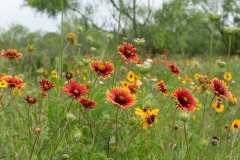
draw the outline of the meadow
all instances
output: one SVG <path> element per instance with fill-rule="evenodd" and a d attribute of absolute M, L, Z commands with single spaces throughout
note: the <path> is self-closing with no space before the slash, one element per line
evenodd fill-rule
<path fill-rule="evenodd" d="M 48 70 L 35 64 L 37 60 L 32 57 L 42 48 L 37 48 L 38 44 L 31 44 L 24 46 L 25 50 L 17 50 L 17 48 L 1 48 L 1 59 L 6 62 L 4 67 L 8 68 L 8 73 L 1 73 L 0 80 L 1 120 L 0 159 L 12 159 L 16 160 L 29 159 L 43 159 L 106 160 L 115 159 L 123 160 L 127 159 L 136 160 L 181 160 L 185 159 L 196 160 L 240 159 L 239 132 L 240 118 L 238 98 L 240 94 L 239 63 L 238 55 L 231 55 L 231 38 L 239 31 L 239 27 L 225 27 L 224 30 L 229 39 L 228 43 L 229 47 L 228 54 L 220 55 L 212 55 L 214 42 L 213 35 L 209 35 L 209 45 L 204 47 L 209 48 L 209 54 L 195 56 L 190 58 L 183 53 L 174 55 L 169 48 L 164 48 L 160 54 L 145 53 L 143 48 L 145 44 L 144 38 L 129 39 L 116 34 L 107 33 L 102 41 L 106 41 L 105 46 L 101 46 L 102 50 L 100 54 L 96 54 L 96 49 L 89 44 L 95 43 L 93 35 L 84 37 L 87 40 L 83 43 L 78 42 L 77 37 L 83 37 L 84 28 L 76 25 L 76 30 L 70 31 L 64 36 L 62 32 L 61 51 L 55 60 L 52 68 Z M 22 72 L 17 69 L 22 60 L 27 58 L 32 67 L 28 72 Z M 207 13 L 211 22 L 216 22 L 221 19 L 221 15 L 211 12 Z M 114 52 L 109 52 L 108 48 L 111 41 L 114 46 Z M 87 48 L 83 54 L 82 47 Z M 67 42 L 67 46 L 63 46 L 63 42 Z"/>

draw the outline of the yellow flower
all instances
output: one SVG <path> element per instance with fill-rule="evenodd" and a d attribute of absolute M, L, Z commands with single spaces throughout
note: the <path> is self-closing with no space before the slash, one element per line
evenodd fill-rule
<path fill-rule="evenodd" d="M 86 74 L 87 70 L 88 69 L 83 69 L 83 73 L 84 71 Z"/>
<path fill-rule="evenodd" d="M 196 111 L 200 110 L 201 106 L 202 108 L 202 103 L 197 100 L 196 99 L 197 103 L 195 107 L 194 108 L 194 112 L 196 109 Z"/>
<path fill-rule="evenodd" d="M 212 104 L 212 107 L 216 109 L 215 110 L 218 112 L 220 112 L 224 111 L 224 106 L 221 102 L 221 101 L 218 100 L 218 101 Z"/>
<path fill-rule="evenodd" d="M 127 75 L 127 77 L 128 81 L 133 82 L 135 81 L 135 76 L 136 76 L 133 71 L 129 71 Z"/>
<path fill-rule="evenodd" d="M 239 59 L 238 56 L 235 56 L 235 60 L 238 60 Z"/>
<path fill-rule="evenodd" d="M 194 76 L 195 79 L 197 80 L 202 77 L 202 75 L 198 73 L 195 73 Z"/>
<path fill-rule="evenodd" d="M 190 79 L 189 78 L 188 74 L 186 74 L 184 75 L 186 79 Z"/>
<path fill-rule="evenodd" d="M 190 84 L 194 84 L 193 79 L 189 78 L 188 81 Z"/>
<path fill-rule="evenodd" d="M 81 74 L 81 70 L 77 69 L 76 72 L 78 75 Z"/>
<path fill-rule="evenodd" d="M 87 80 L 86 76 L 83 76 L 83 79 L 84 81 Z"/>
<path fill-rule="evenodd" d="M 22 94 L 22 87 L 14 87 L 12 91 L 13 95 L 16 96 L 21 96 Z"/>
<path fill-rule="evenodd" d="M 140 108 L 135 108 L 135 114 L 136 114 L 142 117 L 143 118 L 144 118 L 140 124 L 144 125 L 143 126 L 143 129 L 147 129 L 149 124 L 150 127 L 154 126 L 153 125 L 153 123 L 157 123 L 158 121 L 157 116 L 156 118 L 157 113 L 158 115 L 159 109 L 153 109 L 155 110 L 143 108 L 143 110 L 139 109 Z"/>
<path fill-rule="evenodd" d="M 224 79 L 228 81 L 230 81 L 232 78 L 232 76 L 230 72 L 226 72 L 224 75 Z"/>
<path fill-rule="evenodd" d="M 121 83 L 124 88 L 127 87 L 128 87 L 129 82 L 128 84 L 128 82 L 124 80 L 125 81 L 121 81 Z"/>
<path fill-rule="evenodd" d="M 44 75 L 48 75 L 48 71 L 46 69 L 44 72 Z"/>
<path fill-rule="evenodd" d="M 186 66 L 189 66 L 189 60 L 187 59 L 185 60 Z"/>
<path fill-rule="evenodd" d="M 0 80 L 0 88 L 7 88 L 8 86 L 8 84 L 5 80 L 1 79 Z"/>
<path fill-rule="evenodd" d="M 191 65 L 194 66 L 195 62 L 194 60 L 191 60 Z"/>
<path fill-rule="evenodd" d="M 196 86 L 192 89 L 196 92 L 199 93 L 201 90 L 201 88 L 197 86 Z"/>
<path fill-rule="evenodd" d="M 55 71 L 57 70 L 52 70 L 51 73 L 53 78 L 59 78 L 59 76 L 57 72 Z"/>
<path fill-rule="evenodd" d="M 148 78 L 151 78 L 151 75 L 149 74 L 147 74 Z"/>
<path fill-rule="evenodd" d="M 180 76 L 178 76 L 178 80 L 183 84 L 186 84 L 186 81 Z"/>
<path fill-rule="evenodd" d="M 196 116 L 194 116 L 196 115 L 192 116 L 192 120 L 195 121 L 196 121 Z"/>
<path fill-rule="evenodd" d="M 231 127 L 233 132 L 234 130 L 239 128 L 240 126 L 240 120 L 236 119 L 232 122 Z"/>
<path fill-rule="evenodd" d="M 228 100 L 228 104 L 231 106 L 235 105 L 237 103 L 238 99 L 237 98 L 233 93 L 229 92 L 230 94 L 230 96 Z"/>

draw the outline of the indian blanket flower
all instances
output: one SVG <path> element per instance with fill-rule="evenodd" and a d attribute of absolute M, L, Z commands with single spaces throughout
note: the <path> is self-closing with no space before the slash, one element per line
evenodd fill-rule
<path fill-rule="evenodd" d="M 218 97 L 227 98 L 231 95 L 230 94 L 227 89 L 229 88 L 225 85 L 225 82 L 218 79 L 219 78 L 214 78 L 211 83 L 211 86 L 213 91 Z"/>
<path fill-rule="evenodd" d="M 1 55 L 4 57 L 11 59 L 17 58 L 21 58 L 22 57 L 22 53 L 17 53 L 17 50 L 13 49 L 8 49 L 6 53 L 6 51 L 2 49 Z"/>
<path fill-rule="evenodd" d="M 25 84 L 24 84 L 22 79 L 16 76 L 12 77 L 13 76 L 4 76 L 2 79 L 7 82 L 8 86 L 8 87 L 12 88 L 19 87 L 21 88 L 24 87 Z"/>
<path fill-rule="evenodd" d="M 128 84 L 127 88 L 130 92 L 131 94 L 135 95 L 136 94 L 136 90 L 137 92 L 140 88 L 140 85 L 136 84 Z"/>
<path fill-rule="evenodd" d="M 79 105 L 80 103 L 83 107 L 88 108 L 95 108 L 97 104 L 96 103 L 95 101 L 84 98 L 81 98 L 79 101 Z"/>
<path fill-rule="evenodd" d="M 126 88 L 124 88 L 116 86 L 111 89 L 111 91 L 109 90 L 108 89 L 106 93 L 107 95 L 107 100 L 120 107 L 124 108 L 128 108 L 136 103 L 135 96 L 131 94 L 129 90 Z"/>
<path fill-rule="evenodd" d="M 91 69 L 99 75 L 103 77 L 104 79 L 108 78 L 111 73 L 113 73 L 114 69 L 113 64 L 108 62 L 102 63 L 104 62 L 98 61 L 92 61 L 90 64 Z"/>
<path fill-rule="evenodd" d="M 171 73 L 174 74 L 180 74 L 180 70 L 176 65 L 174 62 L 169 62 L 168 64 L 168 68 L 169 68 Z"/>
<path fill-rule="evenodd" d="M 217 101 L 212 104 L 212 106 L 217 112 L 221 112 L 224 111 L 224 104 L 223 106 L 222 101 L 223 100 L 219 99 Z"/>
<path fill-rule="evenodd" d="M 85 86 L 84 84 L 80 84 L 75 81 L 77 80 L 71 80 L 69 84 L 65 84 L 63 88 L 62 92 L 67 94 L 71 96 L 75 99 L 77 99 L 84 95 L 89 93 L 89 91 Z"/>
<path fill-rule="evenodd" d="M 134 46 L 130 43 L 123 42 L 123 45 L 118 46 L 118 53 L 124 58 L 125 62 L 132 62 L 137 63 L 139 60 L 139 56 L 135 53 L 137 49 L 133 47 Z"/>
<path fill-rule="evenodd" d="M 65 73 L 65 77 L 68 81 L 69 80 L 73 78 L 73 72 L 67 72 Z"/>
<path fill-rule="evenodd" d="M 47 79 L 43 79 L 39 81 L 41 88 L 43 91 L 47 91 L 54 87 L 54 83 L 51 81 Z"/>
<path fill-rule="evenodd" d="M 161 81 L 158 81 L 157 86 L 159 90 L 159 92 L 165 95 L 167 95 L 167 93 L 168 91 L 166 86 L 163 80 L 159 80 Z"/>
<path fill-rule="evenodd" d="M 153 110 L 151 109 L 143 108 L 143 110 L 139 109 L 140 108 L 135 108 L 135 114 L 141 116 L 143 118 L 144 118 L 141 123 L 143 125 L 143 129 L 147 129 L 149 125 L 151 128 L 153 125 L 153 124 L 158 122 L 158 118 L 156 117 L 159 111 L 159 109 L 153 109 Z"/>
<path fill-rule="evenodd" d="M 181 109 L 189 111 L 193 111 L 194 109 L 195 104 L 196 106 L 196 101 L 195 99 L 188 90 L 184 88 L 182 89 L 178 88 L 173 94 L 176 99 L 178 107 Z"/>
<path fill-rule="evenodd" d="M 226 72 L 223 77 L 226 81 L 230 81 L 232 78 L 232 74 L 230 72 Z"/>
<path fill-rule="evenodd" d="M 38 100 L 36 99 L 38 98 L 28 95 L 27 95 L 23 98 L 25 99 L 27 103 L 32 104 L 36 104 Z"/>
<path fill-rule="evenodd" d="M 239 128 L 240 126 L 240 120 L 239 119 L 236 119 L 232 122 L 231 127 L 233 132 L 234 130 Z"/>

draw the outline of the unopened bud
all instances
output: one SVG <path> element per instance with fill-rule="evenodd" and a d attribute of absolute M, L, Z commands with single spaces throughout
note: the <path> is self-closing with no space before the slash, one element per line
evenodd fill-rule
<path fill-rule="evenodd" d="M 190 114 L 187 112 L 183 111 L 180 115 L 180 120 L 184 121 L 182 122 L 187 122 L 190 118 Z"/>
<path fill-rule="evenodd" d="M 215 22 L 220 20 L 222 16 L 223 15 L 212 12 L 208 12 L 209 18 L 213 21 Z"/>
<path fill-rule="evenodd" d="M 106 36 L 109 40 L 113 39 L 114 35 L 113 37 L 113 34 L 109 34 L 111 33 L 107 34 Z"/>
<path fill-rule="evenodd" d="M 135 45 L 139 47 L 143 46 L 145 43 L 145 39 L 143 38 L 139 39 L 141 38 L 136 38 L 134 41 Z"/>

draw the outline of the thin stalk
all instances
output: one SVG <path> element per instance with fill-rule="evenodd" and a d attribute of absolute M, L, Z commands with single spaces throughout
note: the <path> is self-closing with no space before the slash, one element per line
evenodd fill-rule
<path fill-rule="evenodd" d="M 32 139 L 31 134 L 31 132 L 30 129 L 31 131 L 30 127 L 31 129 L 30 122 L 30 106 L 29 104 L 28 111 L 28 126 L 30 141 Z"/>
<path fill-rule="evenodd" d="M 38 134 L 35 139 L 34 144 L 32 148 L 29 160 L 31 160 L 34 149 L 39 136 Z"/>
<path fill-rule="evenodd" d="M 40 111 L 39 116 L 38 124 L 39 126 L 41 122 L 42 112 L 42 101 L 43 97 L 41 96 L 40 102 L 39 106 L 40 104 L 39 109 L 39 113 Z M 44 91 L 43 92 L 44 94 Z"/>
<path fill-rule="evenodd" d="M 63 38 L 64 40 L 63 33 L 63 29 L 64 17 L 63 19 L 64 15 L 63 13 L 64 9 L 64 0 L 62 0 L 62 9 L 61 13 L 62 11 L 61 18 L 61 47 L 60 62 L 61 63 L 60 70 L 60 74 L 62 78 L 63 66 Z"/>
<path fill-rule="evenodd" d="M 11 59 L 10 60 L 10 64 L 12 71 L 12 78 L 14 75 L 14 70 Z"/>
<path fill-rule="evenodd" d="M 230 59 L 230 54 L 231 44 L 231 40 L 232 36 L 230 36 L 229 39 L 228 52 L 228 57 L 227 64 L 228 64 L 227 68 L 227 72 L 229 72 L 229 68 L 230 62 L 229 63 Z"/>
<path fill-rule="evenodd" d="M 212 46 L 213 40 L 214 26 L 214 21 L 213 23 L 211 33 L 211 39 L 210 44 L 210 48 L 209 61 L 209 72 L 208 70 L 209 74 L 209 78 L 211 75 L 211 68 L 212 62 L 211 64 L 212 58 Z"/>
<path fill-rule="evenodd" d="M 99 76 L 100 75 L 98 75 L 95 80 L 92 86 L 89 91 L 89 94 L 90 92 L 94 86 Z"/>
<path fill-rule="evenodd" d="M 119 108 L 117 107 L 116 115 L 116 119 L 114 120 L 116 120 L 115 125 L 115 154 L 116 160 L 118 159 L 118 149 L 117 151 L 118 147 L 118 112 Z"/>
<path fill-rule="evenodd" d="M 239 134 L 235 133 L 232 143 L 231 147 L 230 156 L 230 160 L 232 159 L 233 149 L 231 148 L 234 148 L 234 144 L 237 136 Z"/>
<path fill-rule="evenodd" d="M 108 39 L 107 42 L 103 50 L 101 55 L 102 57 L 102 62 L 104 60 L 105 56 L 104 56 L 107 48 L 110 41 Z"/>
<path fill-rule="evenodd" d="M 29 51 L 31 61 L 34 66 L 35 70 L 37 71 L 38 70 L 33 60 L 32 55 Z"/>
<path fill-rule="evenodd" d="M 116 46 L 118 46 L 120 28 L 120 23 L 122 11 L 122 4 L 121 0 L 119 0 L 120 4 L 120 11 L 118 19 L 118 29 L 116 41 Z M 117 50 L 115 50 L 114 59 L 114 66 L 116 66 L 117 60 L 116 62 L 117 57 L 116 59 L 117 55 Z M 115 79 L 116 73 L 114 69 L 113 78 L 112 86 L 114 86 L 115 82 Z"/>
<path fill-rule="evenodd" d="M 188 141 L 186 129 L 185 122 L 183 122 L 184 132 L 186 142 L 186 146 L 189 160 L 191 160 L 190 153 L 188 145 Z"/>

